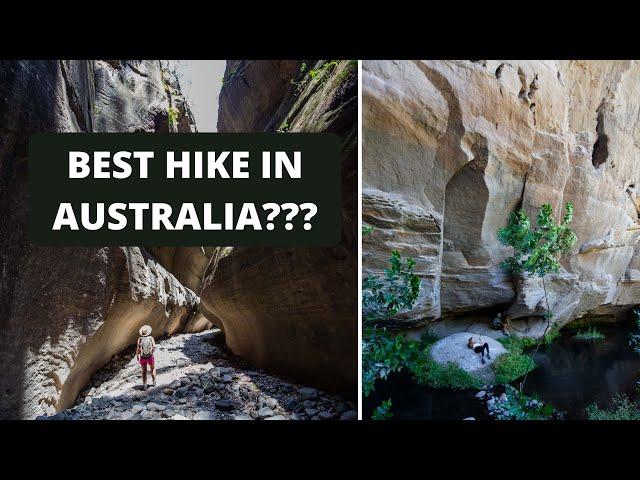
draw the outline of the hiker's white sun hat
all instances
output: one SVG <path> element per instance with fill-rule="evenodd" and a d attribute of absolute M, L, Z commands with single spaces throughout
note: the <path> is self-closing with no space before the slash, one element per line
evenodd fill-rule
<path fill-rule="evenodd" d="M 150 335 L 151 331 L 152 331 L 152 327 L 148 325 L 145 325 L 141 327 L 139 331 L 140 336 L 146 336 Z"/>

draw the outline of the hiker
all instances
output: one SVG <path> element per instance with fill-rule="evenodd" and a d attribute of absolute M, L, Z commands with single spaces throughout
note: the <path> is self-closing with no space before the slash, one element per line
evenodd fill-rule
<path fill-rule="evenodd" d="M 468 343 L 468 348 L 473 349 L 475 353 L 481 353 L 481 360 L 483 364 L 486 363 L 484 356 L 485 349 L 486 351 L 488 359 L 491 359 L 488 343 L 477 342 L 470 336 Z"/>
<path fill-rule="evenodd" d="M 507 326 L 507 322 L 502 318 L 502 315 L 499 311 L 493 319 L 492 318 L 491 328 L 495 330 L 501 330 L 503 334 L 503 335 L 508 336 L 509 334 Z"/>
<path fill-rule="evenodd" d="M 154 356 L 155 346 L 155 339 L 150 335 L 152 330 L 151 326 L 145 325 L 140 328 L 139 332 L 140 336 L 137 342 L 136 356 L 142 367 L 142 378 L 144 390 L 147 390 L 147 365 L 149 365 L 153 382 L 153 386 L 156 386 L 156 372 Z"/>

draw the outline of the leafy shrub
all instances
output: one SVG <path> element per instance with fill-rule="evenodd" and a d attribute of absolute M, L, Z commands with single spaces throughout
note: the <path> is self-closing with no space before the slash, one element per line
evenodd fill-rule
<path fill-rule="evenodd" d="M 386 379 L 390 373 L 399 371 L 412 364 L 419 355 L 420 345 L 418 341 L 409 339 L 402 335 L 391 336 L 385 329 L 371 328 L 365 332 L 362 352 L 363 374 L 363 393 L 366 397 L 374 390 L 375 380 L 380 379 Z"/>
<path fill-rule="evenodd" d="M 508 226 L 499 230 L 498 237 L 502 245 L 514 247 L 514 255 L 503 262 L 503 267 L 515 274 L 523 272 L 542 277 L 549 273 L 557 273 L 560 269 L 560 265 L 557 255 L 561 253 L 568 253 L 577 240 L 575 233 L 569 227 L 573 217 L 573 207 L 572 203 L 567 203 L 565 215 L 560 223 L 556 225 L 553 216 L 553 210 L 550 204 L 542 205 L 537 217 L 537 224 L 535 228 L 531 228 L 531 220 L 524 210 L 519 210 L 511 214 Z"/>
<path fill-rule="evenodd" d="M 401 310 L 411 308 L 417 299 L 421 282 L 420 278 L 412 272 L 416 262 L 412 258 L 403 259 L 397 251 L 392 251 L 389 268 L 385 269 L 383 278 L 374 275 L 366 276 L 363 280 L 363 313 L 365 321 L 372 321 L 387 320 L 393 317 Z"/>
<path fill-rule="evenodd" d="M 586 408 L 586 413 L 589 420 L 640 420 L 640 403 L 631 401 L 626 395 L 618 394 L 613 397 L 611 408 L 602 410 L 594 403 Z"/>
<path fill-rule="evenodd" d="M 387 420 L 393 417 L 393 412 L 391 411 L 392 403 L 391 399 L 387 399 L 389 400 L 384 401 L 377 407 L 373 413 L 371 418 L 374 420 Z"/>
<path fill-rule="evenodd" d="M 594 327 L 591 327 L 585 330 L 581 330 L 574 335 L 574 339 L 582 341 L 596 341 L 604 339 L 605 335 L 600 332 Z"/>

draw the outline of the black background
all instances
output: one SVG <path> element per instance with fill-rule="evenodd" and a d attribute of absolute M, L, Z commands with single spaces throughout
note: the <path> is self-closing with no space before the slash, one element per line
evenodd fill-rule
<path fill-rule="evenodd" d="M 203 133 L 181 134 L 131 133 L 59 133 L 34 135 L 31 139 L 29 156 L 30 240 L 37 245 L 84 246 L 152 244 L 156 245 L 295 246 L 329 246 L 337 244 L 340 238 L 340 139 L 332 134 Z M 213 203 L 213 223 L 224 223 L 224 203 L 234 203 L 234 217 L 236 221 L 243 203 L 255 203 L 263 228 L 259 231 L 247 226 L 243 231 L 224 230 L 215 231 L 193 230 L 189 225 L 182 230 L 151 230 L 151 210 L 145 210 L 144 230 L 134 230 L 134 211 L 121 211 L 129 219 L 124 230 L 108 230 L 108 205 L 116 202 L 169 203 L 172 207 L 171 224 L 175 224 L 182 203 L 193 203 L 202 227 L 204 223 L 202 203 Z M 248 151 L 249 178 L 227 178 L 166 178 L 166 151 L 175 151 L 175 160 L 180 160 L 182 151 L 203 151 L 203 177 L 207 173 L 205 152 Z M 126 179 L 93 178 L 93 151 L 108 151 L 112 155 L 118 151 L 154 151 L 154 157 L 148 161 L 148 179 L 139 178 L 138 159 L 129 160 L 134 172 Z M 262 178 L 262 151 L 285 151 L 293 162 L 293 151 L 301 151 L 302 179 L 292 179 L 284 172 L 284 178 Z M 292 219 L 294 229 L 285 230 L 285 210 L 274 219 L 275 229 L 265 229 L 266 218 L 270 211 L 264 211 L 260 205 L 267 202 L 315 203 L 319 210 L 311 220 L 312 230 L 303 229 L 305 210 Z M 68 179 L 68 151 L 83 151 L 90 154 L 92 173 L 84 179 Z M 80 206 L 81 202 L 92 203 L 90 219 L 95 220 L 95 202 L 105 202 L 105 222 L 103 228 L 93 231 L 83 229 L 80 220 Z M 62 202 L 71 202 L 80 230 L 72 231 L 67 225 L 56 231 L 51 230 L 59 207 Z M 232 177 L 232 155 L 223 164 Z M 194 174 L 192 153 L 191 176 Z M 275 172 L 272 161 L 271 176 Z"/>

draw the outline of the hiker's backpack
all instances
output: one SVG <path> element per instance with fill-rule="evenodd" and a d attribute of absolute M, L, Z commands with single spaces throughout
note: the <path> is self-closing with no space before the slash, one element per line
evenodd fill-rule
<path fill-rule="evenodd" d="M 145 336 L 140 338 L 140 349 L 142 357 L 149 357 L 153 354 L 153 350 L 154 344 L 153 337 L 149 336 Z"/>

